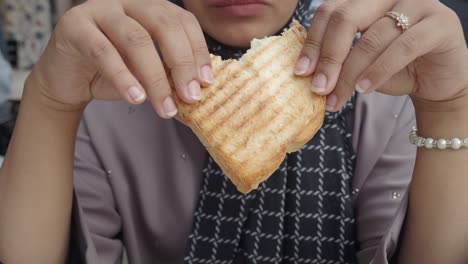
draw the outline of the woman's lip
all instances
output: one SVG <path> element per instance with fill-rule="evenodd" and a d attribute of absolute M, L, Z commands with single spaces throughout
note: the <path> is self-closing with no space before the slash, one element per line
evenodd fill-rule
<path fill-rule="evenodd" d="M 243 5 L 258 4 L 267 5 L 268 3 L 264 0 L 213 0 L 212 2 L 211 0 L 211 5 L 217 7 L 223 7 L 232 6 Z"/>
<path fill-rule="evenodd" d="M 263 2 L 257 1 L 242 1 L 229 1 L 229 3 L 226 3 L 215 5 L 216 10 L 226 14 L 226 15 L 230 15 L 244 17 L 254 16 L 258 15 L 266 9 L 269 5 Z"/>

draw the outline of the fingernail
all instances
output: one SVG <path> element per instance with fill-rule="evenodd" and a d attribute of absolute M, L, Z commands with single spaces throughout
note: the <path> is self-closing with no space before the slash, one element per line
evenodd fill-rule
<path fill-rule="evenodd" d="M 327 96 L 326 106 L 326 110 L 329 111 L 334 111 L 337 103 L 338 99 L 336 95 L 332 93 Z"/>
<path fill-rule="evenodd" d="M 170 96 L 169 96 L 165 98 L 163 102 L 163 109 L 166 115 L 166 116 L 170 117 L 174 117 L 177 113 L 178 111 L 175 104 L 173 100 Z"/>
<path fill-rule="evenodd" d="M 214 78 L 212 70 L 210 66 L 208 65 L 206 65 L 201 68 L 201 74 L 202 80 L 206 82 L 207 83 L 211 84 L 212 83 Z"/>
<path fill-rule="evenodd" d="M 199 81 L 193 80 L 188 84 L 188 93 L 191 98 L 197 101 L 201 100 L 201 90 Z"/>
<path fill-rule="evenodd" d="M 146 96 L 142 89 L 136 86 L 133 86 L 129 88 L 128 93 L 129 97 L 135 102 L 140 102 L 144 100 Z"/>
<path fill-rule="evenodd" d="M 307 56 L 303 56 L 302 59 L 301 57 L 297 63 L 295 70 L 295 74 L 298 75 L 304 75 L 307 71 L 310 66 L 311 61 L 310 60 Z"/>
<path fill-rule="evenodd" d="M 364 79 L 357 82 L 355 89 L 360 93 L 366 93 L 371 87 L 372 83 L 368 79 Z"/>
<path fill-rule="evenodd" d="M 324 92 L 326 87 L 327 81 L 327 77 L 322 73 L 318 73 L 313 77 L 312 84 L 312 90 L 315 92 L 319 93 Z"/>

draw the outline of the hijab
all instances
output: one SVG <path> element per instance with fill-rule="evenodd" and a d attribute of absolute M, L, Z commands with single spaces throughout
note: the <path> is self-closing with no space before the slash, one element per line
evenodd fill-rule
<path fill-rule="evenodd" d="M 354 171 L 355 157 L 351 141 L 351 130 L 345 117 L 347 112 L 354 109 L 354 95 L 339 113 L 327 113 L 322 127 L 314 137 L 298 152 L 288 154 L 276 172 L 256 190 L 248 194 L 239 193 L 212 158 L 208 158 L 205 166 L 197 204 L 194 214 L 193 225 L 186 248 L 185 263 L 355 263 L 355 248 L 354 217 L 351 196 L 351 182 Z M 299 0 L 295 11 L 290 20 L 295 19 L 308 28 L 314 12 L 320 2 L 309 0 Z M 225 58 L 240 58 L 246 50 L 225 45 L 206 35 L 206 39 L 210 52 Z M 180 0 L 173 0 L 177 4 L 183 6 Z"/>

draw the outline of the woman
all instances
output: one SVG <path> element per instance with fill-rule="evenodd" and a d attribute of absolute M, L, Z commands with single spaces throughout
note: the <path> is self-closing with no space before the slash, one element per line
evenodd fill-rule
<path fill-rule="evenodd" d="M 237 194 L 190 131 L 178 122 L 155 118 L 171 119 L 177 112 L 163 65 L 170 70 L 178 96 L 189 104 L 200 100 L 200 89 L 213 81 L 208 51 L 228 57 L 237 57 L 252 38 L 274 34 L 286 26 L 293 17 L 307 24 L 316 2 L 292 0 L 288 1 L 183 1 L 185 10 L 174 3 L 161 0 L 102 0 L 86 2 L 67 13 L 57 26 L 50 43 L 27 81 L 18 123 L 0 178 L 0 259 L 7 263 L 60 263 L 67 254 L 72 204 L 72 176 L 74 172 L 77 200 L 73 207 L 72 248 L 81 250 L 88 263 L 118 263 L 125 245 L 131 263 L 247 263 L 268 262 L 355 263 L 386 263 L 399 248 L 398 263 L 464 263 L 468 257 L 465 248 L 467 234 L 466 213 L 457 209 L 468 201 L 465 190 L 466 147 L 459 148 L 463 142 L 452 140 L 448 150 L 444 141 L 428 145 L 417 153 L 404 232 L 398 240 L 406 210 L 405 192 L 411 177 L 414 153 L 406 139 L 413 121 L 411 103 L 404 97 L 386 96 L 409 95 L 415 107 L 418 128 L 422 136 L 438 139 L 467 136 L 468 94 L 468 53 L 459 21 L 455 14 L 437 1 L 416 0 L 329 0 L 318 8 L 310 26 L 307 41 L 297 65 L 296 74 L 303 76 L 313 75 L 312 90 L 327 97 L 327 119 L 320 133 L 299 152 L 288 156 L 277 172 L 255 192 L 246 196 Z M 123 102 L 96 102 L 91 99 L 120 99 L 139 106 L 131 106 Z M 356 32 L 363 32 L 360 40 L 350 49 Z M 363 94 L 378 91 L 385 94 L 352 95 L 355 89 Z M 75 139 L 77 155 L 73 161 Z M 159 58 L 153 39 L 161 53 Z M 401 13 L 409 17 L 409 24 Z"/>

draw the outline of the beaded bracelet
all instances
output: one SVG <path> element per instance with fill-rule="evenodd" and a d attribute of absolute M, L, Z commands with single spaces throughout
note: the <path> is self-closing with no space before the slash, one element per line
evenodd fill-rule
<path fill-rule="evenodd" d="M 462 139 L 458 138 L 446 139 L 440 139 L 426 138 L 418 136 L 416 127 L 413 127 L 409 137 L 410 143 L 415 145 L 418 147 L 424 147 L 428 149 L 438 148 L 439 149 L 444 149 L 449 148 L 453 149 L 468 148 L 468 138 Z"/>

